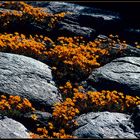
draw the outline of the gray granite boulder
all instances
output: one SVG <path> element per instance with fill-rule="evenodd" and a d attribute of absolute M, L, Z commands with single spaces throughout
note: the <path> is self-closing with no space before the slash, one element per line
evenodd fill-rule
<path fill-rule="evenodd" d="M 77 129 L 74 132 L 73 130 L 73 135 L 77 136 L 79 138 L 115 138 L 137 138 L 135 135 L 133 123 L 130 120 L 130 116 L 125 114 L 119 113 L 104 112 L 100 112 L 94 113 L 96 112 L 90 112 L 92 113 L 84 114 L 80 116 L 76 119 L 79 125 Z"/>
<path fill-rule="evenodd" d="M 111 62 L 93 71 L 91 75 L 87 78 L 87 84 L 90 85 L 91 85 L 98 90 L 102 90 L 104 89 L 111 90 L 115 90 L 123 92 L 126 94 L 140 96 L 140 57 L 123 57 L 114 60 Z"/>
<path fill-rule="evenodd" d="M 27 98 L 37 106 L 43 105 L 46 106 L 51 106 L 62 99 L 60 95 L 58 95 L 58 92 L 52 77 L 51 69 L 45 64 L 41 62 L 31 58 L 20 55 L 13 54 L 7 53 L 0 53 L 0 93 L 5 93 L 11 95 L 18 95 L 24 98 Z"/>
<path fill-rule="evenodd" d="M 80 25 L 73 23 L 70 24 L 66 22 L 58 22 L 57 24 L 57 28 L 54 29 L 58 31 L 54 33 L 56 34 L 57 32 L 57 36 L 63 36 L 67 37 L 66 36 L 70 37 L 71 35 L 71 37 L 76 36 L 83 36 L 85 38 L 89 39 L 93 39 L 95 37 L 96 33 L 97 32 L 93 29 L 89 27 L 78 26 Z"/>
<path fill-rule="evenodd" d="M 0 116 L 0 139 L 5 139 L 10 138 L 14 139 L 15 138 L 30 138 L 30 137 L 29 133 L 28 133 L 26 128 L 20 123 L 10 118 Z"/>
<path fill-rule="evenodd" d="M 54 29 L 58 36 L 62 34 L 64 36 L 68 36 L 70 32 L 73 35 L 81 35 L 86 38 L 90 40 L 93 40 L 99 32 L 111 32 L 119 30 L 121 27 L 121 22 L 122 24 L 121 18 L 119 14 L 114 12 L 108 11 L 93 7 L 81 6 L 77 4 L 70 3 L 64 2 L 49 2 L 48 5 L 46 3 L 46 8 L 53 12 L 51 13 L 66 12 L 71 12 L 71 14 L 68 14 L 64 17 L 63 22 L 58 22 L 55 29 Z M 85 37 L 85 33 L 88 33 L 87 37 L 86 35 Z M 77 31 L 75 34 L 75 29 L 77 29 Z M 109 27 L 111 26 L 112 28 Z M 81 31 L 80 29 L 81 27 Z M 63 33 L 62 31 L 63 29 Z M 54 35 L 56 35 L 55 33 Z M 77 33 L 78 32 L 80 33 Z"/>

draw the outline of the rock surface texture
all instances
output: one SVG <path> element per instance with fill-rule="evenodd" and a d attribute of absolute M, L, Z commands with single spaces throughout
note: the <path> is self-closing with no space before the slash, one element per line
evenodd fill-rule
<path fill-rule="evenodd" d="M 15 139 L 13 138 L 30 138 L 29 133 L 28 133 L 26 128 L 20 123 L 10 118 L 4 117 L 3 119 L 0 115 L 0 138 L 2 139 L 11 138 Z"/>
<path fill-rule="evenodd" d="M 52 13 L 63 12 L 71 12 L 71 14 L 68 14 L 64 17 L 63 22 L 59 22 L 56 27 L 57 32 L 55 32 L 59 35 L 62 34 L 62 30 L 63 31 L 63 35 L 67 36 L 68 34 L 66 33 L 71 33 L 74 35 L 81 35 L 87 38 L 88 39 L 93 40 L 96 35 L 101 31 L 105 31 L 109 32 L 110 30 L 110 26 L 112 27 L 111 30 L 113 29 L 114 31 L 121 28 L 121 18 L 119 14 L 114 12 L 109 11 L 105 11 L 101 9 L 97 8 L 92 8 L 84 6 L 77 5 L 77 4 L 68 3 L 62 2 L 64 3 L 56 2 L 51 2 L 46 6 Z"/>
<path fill-rule="evenodd" d="M 79 125 L 77 129 L 73 132 L 74 135 L 79 137 L 80 138 L 137 138 L 134 133 L 133 128 L 134 127 L 131 121 L 130 120 L 130 116 L 125 114 L 120 113 L 102 112 L 96 112 L 98 113 L 90 112 L 92 113 L 84 114 L 82 115 L 77 118 L 77 121 Z"/>
<path fill-rule="evenodd" d="M 38 104 L 36 105 L 42 104 L 47 106 L 51 106 L 56 102 L 57 102 L 62 98 L 58 95 L 57 91 L 57 87 L 56 89 L 55 84 L 53 81 L 50 68 L 45 64 L 31 58 L 20 55 L 11 54 L 5 53 L 0 53 L 0 92 L 13 95 L 17 95 L 28 99 L 34 103 Z"/>
<path fill-rule="evenodd" d="M 101 90 L 101 89 L 116 90 L 132 95 L 135 95 L 140 96 L 140 58 L 138 57 L 124 57 L 116 59 L 109 63 L 93 71 L 91 75 L 89 76 L 87 80 L 89 84 L 93 85 L 93 87 L 94 87 Z"/>

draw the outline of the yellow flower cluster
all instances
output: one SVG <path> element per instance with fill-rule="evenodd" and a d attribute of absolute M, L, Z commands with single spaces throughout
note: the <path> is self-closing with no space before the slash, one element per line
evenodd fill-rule
<path fill-rule="evenodd" d="M 14 10 L 13 12 L 9 11 L 11 12 L 6 12 L 2 13 L 2 17 L 0 18 L 3 22 L 3 20 L 7 22 L 3 23 L 5 26 L 11 22 L 9 21 L 13 21 L 13 17 L 14 19 L 16 16 L 16 20 L 21 21 L 22 19 L 22 23 L 24 21 L 36 21 L 40 23 L 45 22 L 43 21 L 48 21 L 48 26 L 50 27 L 54 27 L 56 23 L 60 20 L 67 14 L 69 14 L 68 12 L 64 12 L 56 14 L 52 14 L 47 12 L 42 8 L 38 7 L 34 7 L 26 3 L 21 1 L 19 2 L 14 1 L 10 1 L 8 2 L 4 2 L 0 4 L 0 7 Z M 20 11 L 21 13 L 17 12 Z"/>
<path fill-rule="evenodd" d="M 53 116 L 56 122 L 58 122 L 62 125 L 61 126 L 68 127 L 72 124 L 69 124 L 72 122 L 70 122 L 75 116 L 75 115 L 79 114 L 79 111 L 76 107 L 75 109 L 75 105 L 71 98 L 66 98 L 66 100 L 62 103 L 57 103 L 54 108 L 53 112 Z"/>
<path fill-rule="evenodd" d="M 79 86 L 75 83 L 73 86 L 69 80 L 68 82 L 67 82 L 62 86 L 59 87 L 59 91 L 60 89 L 61 94 L 63 97 L 63 99 L 68 98 L 73 98 L 74 94 L 75 93 L 81 91 L 83 91 L 85 89 L 81 86 Z"/>
<path fill-rule="evenodd" d="M 32 106 L 32 105 L 29 101 L 29 100 L 25 98 L 23 99 L 19 96 L 15 96 L 9 95 L 11 96 L 7 97 L 3 95 L 1 95 L 0 100 L 0 110 L 6 111 L 9 110 L 14 111 L 12 110 L 17 110 L 21 112 L 33 111 L 35 110 Z"/>
<path fill-rule="evenodd" d="M 57 138 L 60 139 L 58 138 L 63 139 L 73 138 L 77 138 L 77 137 L 70 135 L 66 134 L 64 129 L 60 129 L 58 133 L 54 132 L 53 133 L 53 138 Z"/>
<path fill-rule="evenodd" d="M 37 131 L 40 138 L 49 138 L 48 133 L 48 132 L 45 127 L 43 128 L 37 128 Z"/>
<path fill-rule="evenodd" d="M 139 97 L 135 97 L 128 95 L 124 95 L 123 93 L 115 91 L 102 90 L 101 92 L 90 92 L 92 91 L 87 92 L 88 102 L 93 106 L 93 110 L 97 110 L 101 111 L 105 110 L 117 112 L 126 112 L 124 111 L 128 112 L 129 111 L 138 105 L 140 105 L 140 99 Z"/>
<path fill-rule="evenodd" d="M 45 44 L 46 45 L 49 41 L 51 44 L 52 40 L 46 37 L 38 36 L 37 35 L 34 37 L 30 35 L 28 39 L 24 34 L 20 34 L 16 32 L 14 33 L 16 34 L 0 34 L 0 51 L 3 52 L 9 52 L 13 53 L 20 54 L 28 56 L 35 58 L 40 58 L 40 59 L 44 57 L 43 52 L 47 51 L 46 50 Z"/>
<path fill-rule="evenodd" d="M 29 132 L 30 138 L 34 139 L 38 139 L 42 137 L 38 134 L 31 132 Z"/>
<path fill-rule="evenodd" d="M 127 111 L 128 113 L 132 109 L 138 105 L 140 105 L 140 99 L 139 97 L 135 97 L 128 95 L 124 95 L 123 93 L 115 91 L 102 90 L 101 92 L 97 92 L 89 91 L 85 93 L 80 92 L 77 90 L 74 94 L 73 98 L 66 98 L 66 99 L 63 103 L 59 103 L 55 105 L 53 112 L 53 117 L 57 120 L 58 118 L 60 123 L 61 121 L 61 124 L 67 125 L 67 121 L 68 122 L 74 118 L 77 114 L 90 111 L 105 111 L 105 110 L 113 112 L 123 112 Z"/>
<path fill-rule="evenodd" d="M 52 136 L 49 136 L 48 133 L 49 133 L 48 130 L 47 131 L 45 127 L 43 128 L 37 128 L 37 133 L 39 134 L 31 133 L 30 134 L 31 138 L 45 138 L 52 139 L 57 138 L 57 139 L 61 138 L 62 139 L 73 138 L 77 138 L 77 137 L 67 134 L 66 134 L 64 129 L 60 129 L 59 132 L 52 132 Z"/>
<path fill-rule="evenodd" d="M 65 100 L 66 97 L 70 97 L 70 99 L 73 95 L 73 87 L 71 83 L 69 82 L 65 82 L 67 83 L 63 86 L 60 86 L 59 89 L 62 94 L 62 95 Z"/>
<path fill-rule="evenodd" d="M 85 43 L 81 37 L 73 37 L 75 38 L 69 37 L 60 37 L 57 39 L 57 43 L 54 48 L 50 49 L 47 53 L 46 51 L 47 58 L 52 60 L 53 66 L 55 66 L 57 67 L 59 71 L 56 72 L 57 76 L 62 78 L 63 75 L 67 75 L 67 74 L 71 75 L 72 72 L 72 75 L 74 71 L 79 72 L 84 72 L 84 74 L 89 74 L 93 68 L 99 67 L 100 65 L 97 61 L 101 56 L 109 54 L 108 53 L 108 51 L 104 49 L 100 49 L 96 43 L 94 41 L 92 42 Z"/>

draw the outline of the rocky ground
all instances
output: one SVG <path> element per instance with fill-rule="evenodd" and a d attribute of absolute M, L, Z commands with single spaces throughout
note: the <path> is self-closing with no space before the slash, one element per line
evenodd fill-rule
<path fill-rule="evenodd" d="M 140 125 L 139 121 L 140 117 L 140 51 L 139 36 L 140 24 L 130 21 L 122 11 L 115 10 L 96 7 L 85 4 L 78 3 L 56 2 L 7 2 L 1 1 L 0 6 L 0 87 L 0 138 L 136 138 L 140 138 Z M 138 16 L 135 20 L 140 18 Z"/>

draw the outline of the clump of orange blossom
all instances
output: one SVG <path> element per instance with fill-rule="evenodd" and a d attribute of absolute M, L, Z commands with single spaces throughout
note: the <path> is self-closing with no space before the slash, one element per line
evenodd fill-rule
<path fill-rule="evenodd" d="M 73 37 L 75 38 L 69 37 L 59 37 L 55 46 L 55 47 L 46 52 L 47 57 L 51 60 L 53 66 L 57 67 L 57 69 L 55 72 L 58 78 L 59 76 L 60 80 L 61 78 L 67 76 L 72 77 L 75 79 L 75 78 L 79 79 L 76 76 L 78 74 L 82 73 L 81 76 L 83 73 L 83 76 L 88 74 L 95 68 L 99 67 L 100 65 L 98 62 L 98 60 L 101 56 L 106 55 L 108 55 L 108 51 L 107 50 L 98 48 L 97 44 L 94 42 L 90 42 L 86 43 L 84 42 L 82 37 Z M 72 74 L 76 74 L 74 75 Z"/>
<path fill-rule="evenodd" d="M 69 14 L 69 12 L 63 12 L 55 14 L 49 13 L 48 14 L 47 9 L 44 9 L 40 7 L 34 7 L 26 3 L 21 1 L 19 2 L 14 1 L 10 2 L 4 2 L 0 4 L 0 7 L 10 9 L 15 11 L 1 11 L 2 18 L 1 16 L 0 20 L 1 18 L 1 21 L 6 21 L 6 22 L 1 22 L 1 27 L 3 23 L 4 26 L 9 25 L 11 21 L 15 21 L 13 23 L 16 21 L 17 23 L 17 21 L 22 23 L 26 23 L 26 20 L 29 24 L 29 20 L 31 22 L 35 22 L 40 24 L 44 22 L 46 22 L 48 23 L 48 27 L 52 27 L 51 28 L 55 27 L 55 24 L 60 20 L 67 14 Z"/>
<path fill-rule="evenodd" d="M 140 98 L 136 96 L 137 97 L 129 96 L 131 95 L 126 95 L 120 92 L 115 91 L 103 90 L 99 92 L 100 91 L 84 91 L 82 86 L 80 86 L 77 88 L 73 88 L 72 84 L 69 82 L 67 82 L 65 86 L 64 84 L 64 87 L 61 87 L 62 91 L 62 94 L 66 95 L 70 93 L 73 92 L 73 96 L 66 98 L 64 102 L 56 104 L 55 105 L 53 112 L 54 119 L 55 118 L 60 119 L 61 124 L 67 124 L 68 120 L 70 120 L 74 118 L 76 114 L 83 113 L 91 111 L 102 111 L 121 112 L 131 112 L 136 106 L 140 104 Z M 82 91 L 83 89 L 83 93 Z"/>
<path fill-rule="evenodd" d="M 84 91 L 84 88 L 82 86 L 78 86 L 78 84 L 74 83 L 76 84 L 73 84 L 69 81 L 67 81 L 62 87 L 62 84 L 59 88 L 60 91 L 62 95 L 63 99 L 68 98 L 72 98 L 73 97 L 75 92 L 82 91 Z"/>
<path fill-rule="evenodd" d="M 131 111 L 130 112 L 139 104 L 140 104 L 140 99 L 139 97 L 135 97 L 128 95 L 126 95 L 120 92 L 118 92 L 114 90 L 114 91 L 103 90 L 100 92 L 90 92 L 92 91 L 87 92 L 88 101 L 89 101 L 92 106 L 94 106 L 93 111 L 95 110 L 96 112 L 96 110 L 101 111 L 108 110 L 106 111 L 117 112 L 127 112 Z"/>
<path fill-rule="evenodd" d="M 14 96 L 10 95 L 9 97 L 4 96 L 6 95 L 1 95 L 0 98 L 0 110 L 2 114 L 13 115 L 21 115 L 19 114 L 28 112 L 33 111 L 35 110 L 29 100 L 25 98 L 22 99 L 20 96 Z"/>
<path fill-rule="evenodd" d="M 43 124 L 39 124 L 41 125 L 35 129 L 37 130 L 33 133 L 30 133 L 32 138 L 76 138 L 76 137 L 71 135 L 71 133 L 74 127 L 76 127 L 78 125 L 76 121 L 74 119 L 75 116 L 79 114 L 79 110 L 76 108 L 75 107 L 73 102 L 71 98 L 66 98 L 66 100 L 64 102 L 60 103 L 60 102 L 55 104 L 53 110 L 53 115 L 52 119 L 48 120 L 48 123 L 43 126 Z"/>
<path fill-rule="evenodd" d="M 55 138 L 60 139 L 58 138 L 65 139 L 71 138 L 75 138 L 77 137 L 67 134 L 66 134 L 64 129 L 61 129 L 57 132 L 52 132 L 52 136 L 49 136 L 49 134 L 48 130 L 44 127 L 39 127 L 41 128 L 37 128 L 37 133 L 39 134 L 31 133 L 30 134 L 31 138 L 45 138 L 54 139 Z"/>
<path fill-rule="evenodd" d="M 29 37 L 27 37 L 23 34 L 20 34 L 16 32 L 13 34 L 0 34 L 0 51 L 3 52 L 8 52 L 13 53 L 20 54 L 32 57 L 38 59 L 43 59 L 45 56 L 44 52 L 47 50 L 46 47 L 46 46 L 49 47 L 51 45 L 53 45 L 53 41 L 49 38 L 48 37 L 44 37 L 41 35 L 39 36 L 37 35 L 33 37 L 31 34 Z"/>

